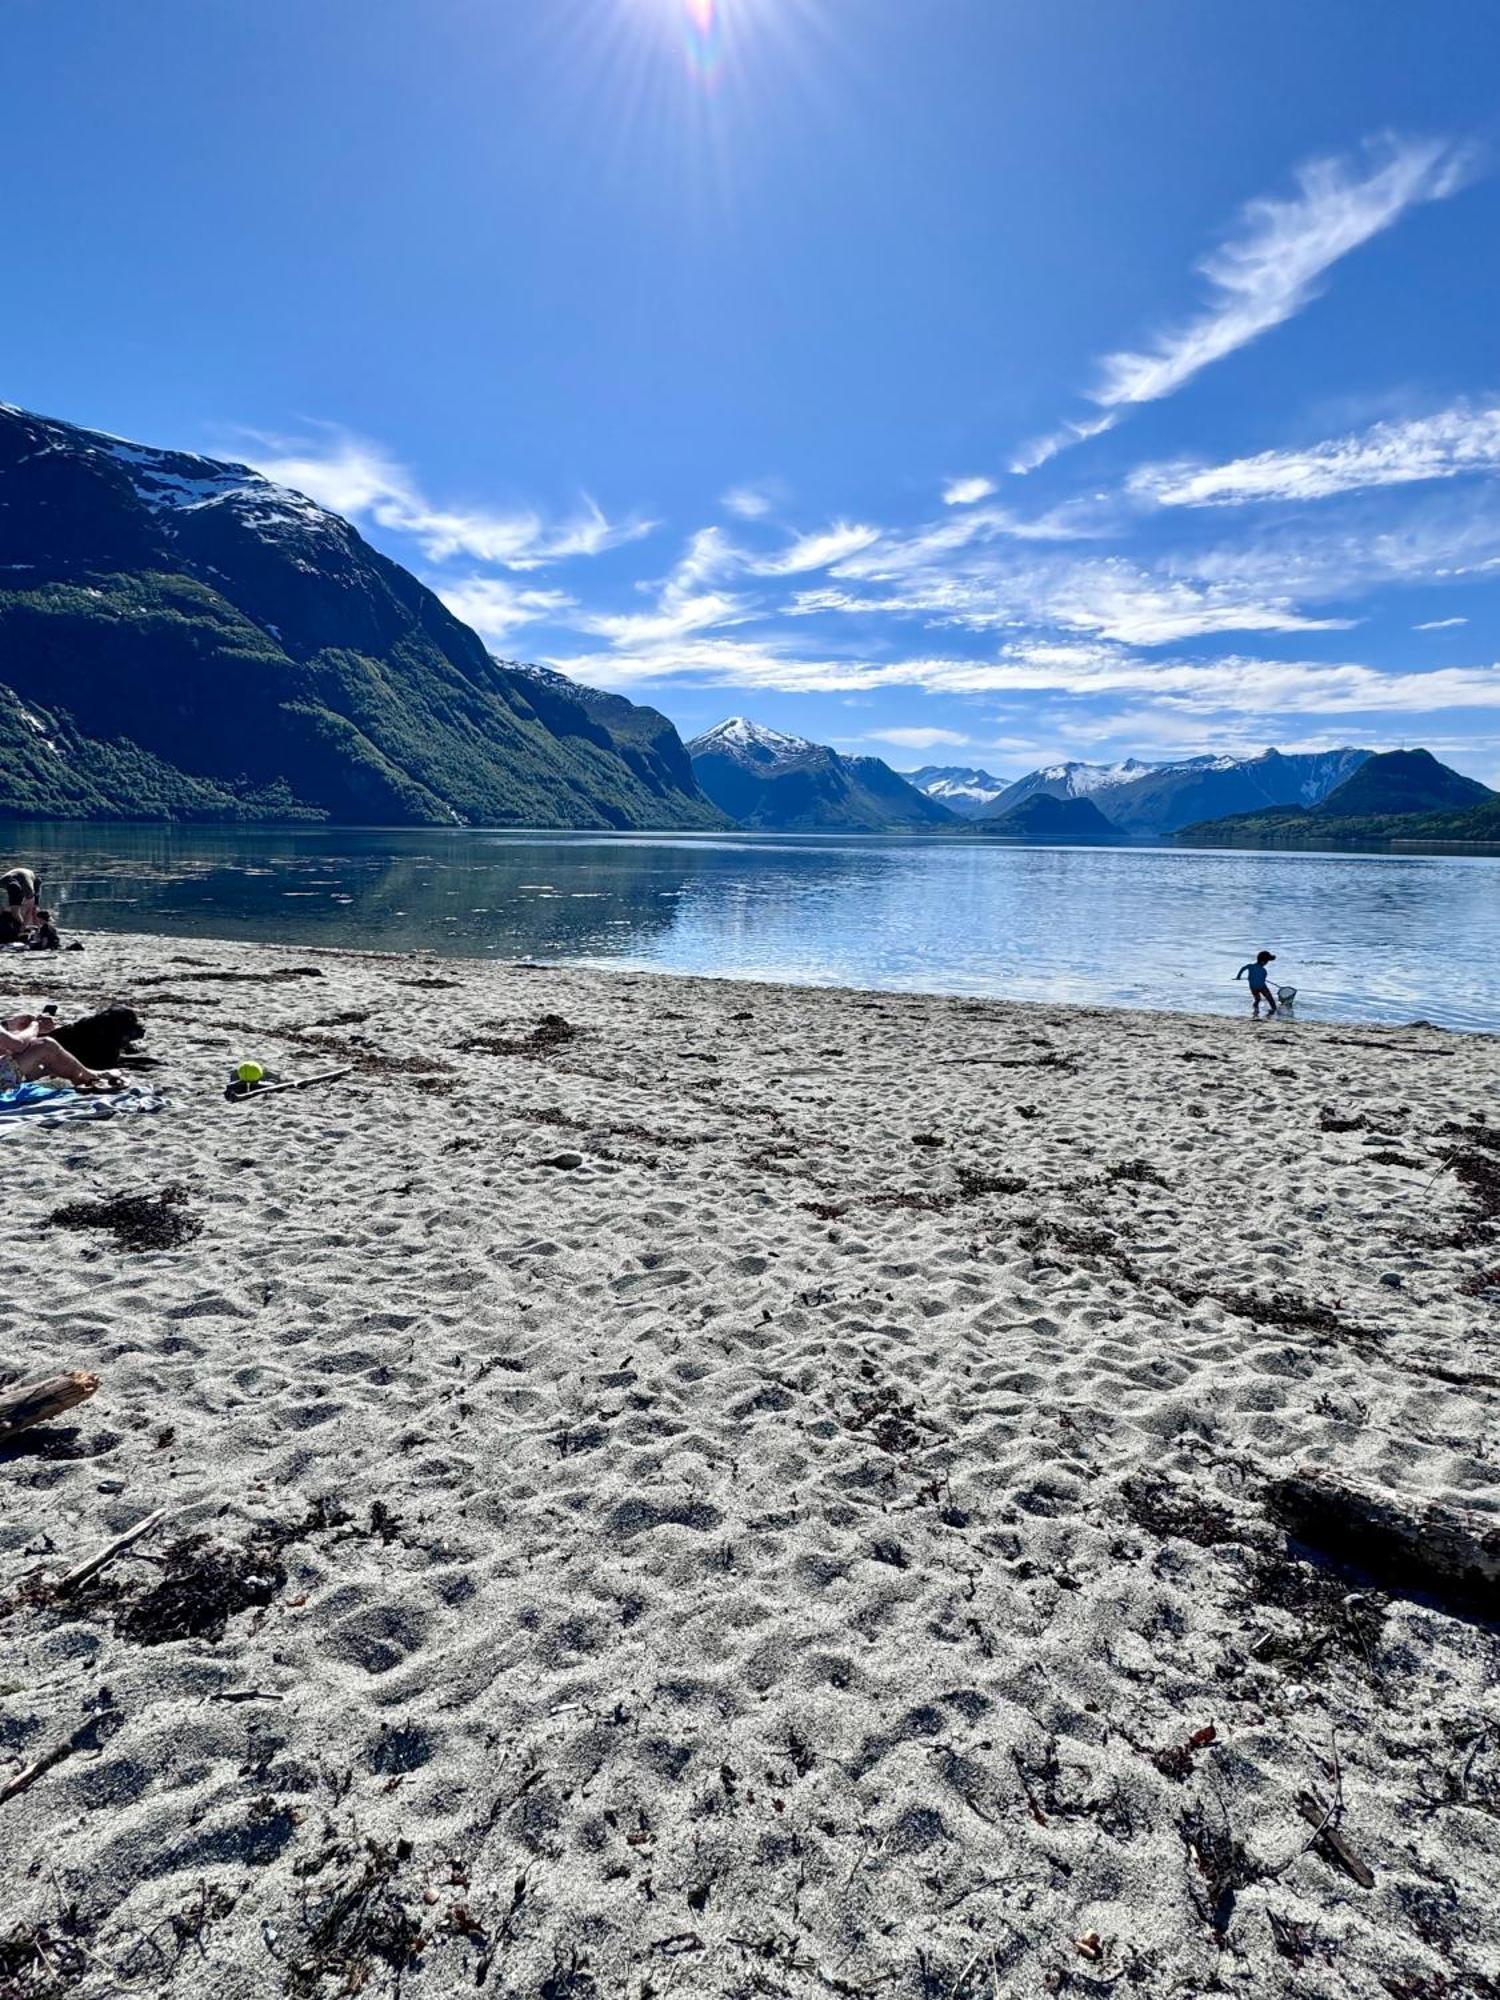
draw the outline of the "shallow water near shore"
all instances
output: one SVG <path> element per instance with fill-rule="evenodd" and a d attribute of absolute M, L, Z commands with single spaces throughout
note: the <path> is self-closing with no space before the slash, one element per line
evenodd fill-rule
<path fill-rule="evenodd" d="M 1144 848 L 1016 847 L 963 838 L 541 834 L 463 830 L 237 829 L 36 824 L 8 828 L 6 851 L 35 863 L 63 926 L 368 949 L 404 949 L 832 985 L 1232 1014 L 1248 1006 L 1234 969 L 1263 946 L 1277 951 L 1277 977 L 1298 987 L 1302 1019 L 1400 1022 L 1419 1017 L 1455 1029 L 1500 1031 L 1500 858 Z"/>

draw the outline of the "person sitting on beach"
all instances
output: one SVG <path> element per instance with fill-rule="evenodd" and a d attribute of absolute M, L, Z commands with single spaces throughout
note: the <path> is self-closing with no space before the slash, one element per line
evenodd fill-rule
<path fill-rule="evenodd" d="M 123 1088 L 123 1079 L 117 1072 L 93 1070 L 74 1057 L 51 1036 L 55 1022 L 53 1016 L 23 1014 L 10 1017 L 0 1027 L 0 1091 L 10 1091 L 25 1082 L 52 1079 L 67 1083 L 81 1091 L 103 1091 Z"/>
<path fill-rule="evenodd" d="M 1259 1018 L 1262 1000 L 1266 1003 L 1270 1015 L 1275 1015 L 1278 1010 L 1275 998 L 1271 990 L 1267 968 L 1276 958 L 1270 951 L 1262 950 L 1253 962 L 1241 967 L 1236 975 L 1236 980 L 1248 974 L 1253 1018 Z"/>

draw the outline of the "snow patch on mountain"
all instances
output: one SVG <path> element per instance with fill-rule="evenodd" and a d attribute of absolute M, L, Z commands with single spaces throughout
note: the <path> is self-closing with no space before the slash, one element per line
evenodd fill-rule
<path fill-rule="evenodd" d="M 968 816 L 990 805 L 1006 788 L 1008 781 L 1000 780 L 978 767 L 948 767 L 929 766 L 904 774 L 907 781 L 925 794 Z"/>
<path fill-rule="evenodd" d="M 687 747 L 690 758 L 713 754 L 728 755 L 739 761 L 752 762 L 763 767 L 789 761 L 805 754 L 817 747 L 806 739 L 772 729 L 743 717 L 731 717 L 709 729 L 690 741 Z"/>

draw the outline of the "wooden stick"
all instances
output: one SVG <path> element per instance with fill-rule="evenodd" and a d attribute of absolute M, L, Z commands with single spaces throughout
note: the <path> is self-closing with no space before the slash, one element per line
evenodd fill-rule
<path fill-rule="evenodd" d="M 107 1711 L 83 1722 L 66 1738 L 0 1785 L 0 1804 L 22 1793 L 48 1771 L 79 1750 L 101 1748 L 101 1741 L 117 1729 L 121 1719 L 118 1711 Z"/>
<path fill-rule="evenodd" d="M 1337 1806 L 1326 1807 L 1312 1794 L 1303 1791 L 1298 1798 L 1298 1808 L 1303 1817 L 1316 1830 L 1309 1845 L 1325 1844 L 1339 1863 L 1363 1888 L 1374 1888 L 1375 1877 L 1368 1865 L 1352 1848 L 1332 1823 Z"/>
<path fill-rule="evenodd" d="M 340 1079 L 352 1071 L 354 1065 L 346 1065 L 300 1079 L 281 1083 L 246 1085 L 234 1091 L 233 1101 L 241 1102 L 279 1092 L 294 1091 Z"/>
<path fill-rule="evenodd" d="M 76 1371 L 47 1378 L 0 1392 L 0 1441 L 60 1414 L 91 1397 L 99 1387 L 99 1377 L 92 1372 Z"/>
<path fill-rule="evenodd" d="M 66 1595 L 99 1574 L 106 1566 L 160 1524 L 168 1511 L 163 1508 L 153 1512 L 92 1556 L 67 1573 L 56 1586 L 58 1595 Z"/>
<path fill-rule="evenodd" d="M 0 1804 L 28 1789 L 42 1775 L 82 1747 L 92 1726 L 90 1723 L 75 1731 L 73 1735 L 43 1754 L 31 1764 L 25 1767 L 0 1787 Z"/>

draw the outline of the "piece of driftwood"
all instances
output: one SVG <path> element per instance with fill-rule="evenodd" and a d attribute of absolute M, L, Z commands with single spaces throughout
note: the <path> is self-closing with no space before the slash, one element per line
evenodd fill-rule
<path fill-rule="evenodd" d="M 44 1774 L 80 1750 L 98 1750 L 119 1725 L 120 1717 L 117 1711 L 109 1710 L 83 1721 L 71 1734 L 0 1785 L 0 1805 L 24 1792 Z"/>
<path fill-rule="evenodd" d="M 74 1371 L 0 1391 L 0 1442 L 68 1410 L 92 1396 L 99 1387 L 99 1377 L 91 1372 Z"/>
<path fill-rule="evenodd" d="M 1354 1880 L 1367 1889 L 1374 1888 L 1375 1880 L 1373 1872 L 1332 1823 L 1333 1812 L 1310 1793 L 1304 1792 L 1298 1796 L 1298 1807 L 1304 1819 L 1316 1829 L 1313 1846 L 1326 1846 L 1332 1856 Z"/>
<path fill-rule="evenodd" d="M 57 1595 L 65 1596 L 99 1574 L 105 1567 L 155 1528 L 166 1516 L 167 1509 L 157 1509 L 66 1574 L 56 1586 Z"/>
<path fill-rule="evenodd" d="M 1434 1503 L 1414 1510 L 1382 1492 L 1309 1466 L 1271 1485 L 1266 1496 L 1271 1515 L 1314 1554 L 1368 1574 L 1376 1583 L 1401 1593 L 1429 1595 L 1442 1609 L 1489 1618 L 1500 1616 L 1500 1522 Z"/>

